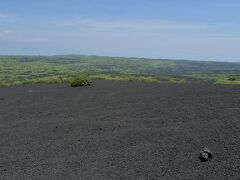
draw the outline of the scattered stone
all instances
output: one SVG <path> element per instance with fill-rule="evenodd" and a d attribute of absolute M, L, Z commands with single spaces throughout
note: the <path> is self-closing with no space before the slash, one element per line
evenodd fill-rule
<path fill-rule="evenodd" d="M 102 129 L 103 128 L 99 128 L 100 132 Z"/>
<path fill-rule="evenodd" d="M 26 156 L 25 159 L 31 159 L 31 157 L 30 156 Z"/>
<path fill-rule="evenodd" d="M 32 90 L 28 90 L 29 93 L 32 93 L 34 91 Z"/>
<path fill-rule="evenodd" d="M 3 99 L 5 98 L 0 98 L 1 101 L 5 100 Z"/>
<path fill-rule="evenodd" d="M 204 148 L 201 152 L 200 150 L 200 154 L 199 159 L 202 161 L 200 162 L 205 162 L 213 158 L 211 157 L 213 156 L 211 151 L 207 148 Z"/>

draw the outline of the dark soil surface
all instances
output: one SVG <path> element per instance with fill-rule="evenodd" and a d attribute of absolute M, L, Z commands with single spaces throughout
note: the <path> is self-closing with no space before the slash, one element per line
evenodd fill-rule
<path fill-rule="evenodd" d="M 38 179 L 45 180 L 82 179 L 86 180 L 117 179 L 195 179 L 240 179 L 240 86 L 201 84 L 149 84 L 124 82 L 96 81 L 93 87 L 72 88 L 67 85 L 27 85 L 0 89 L 0 179 Z M 206 162 L 201 162 L 199 158 L 199 152 L 205 148 L 209 148 L 213 156 L 211 160 Z"/>

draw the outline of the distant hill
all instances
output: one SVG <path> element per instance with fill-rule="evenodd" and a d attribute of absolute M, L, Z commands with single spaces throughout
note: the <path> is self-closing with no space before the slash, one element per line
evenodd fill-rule
<path fill-rule="evenodd" d="M 231 83 L 240 83 L 240 63 L 219 62 L 205 61 L 174 60 L 168 59 L 151 59 L 130 57 L 132 58 L 120 57 L 97 56 L 79 55 L 61 55 L 57 56 L 0 56 L 0 83 L 24 82 L 29 81 L 45 82 L 44 78 L 50 78 L 54 77 L 69 78 L 79 73 L 87 73 L 93 75 L 102 75 L 105 79 L 107 74 L 109 79 L 109 77 L 122 76 L 126 77 L 127 76 L 153 76 L 158 78 L 164 76 L 173 76 L 177 77 L 181 76 L 201 79 L 201 78 L 213 80 L 216 82 Z"/>
<path fill-rule="evenodd" d="M 64 65 L 74 65 L 80 69 L 88 69 L 92 71 L 99 70 L 106 72 L 110 72 L 109 71 L 117 73 L 120 71 L 127 71 L 133 73 L 139 74 L 143 74 L 162 75 L 162 74 L 169 75 L 177 75 L 197 73 L 203 73 L 236 72 L 240 72 L 240 63 L 219 62 L 207 61 L 198 61 L 182 60 L 160 59 L 134 58 L 115 57 L 99 56 L 75 55 L 61 55 L 59 56 L 21 56 L 7 57 L 13 59 L 14 59 L 18 62 L 41 62 L 53 64 Z"/>

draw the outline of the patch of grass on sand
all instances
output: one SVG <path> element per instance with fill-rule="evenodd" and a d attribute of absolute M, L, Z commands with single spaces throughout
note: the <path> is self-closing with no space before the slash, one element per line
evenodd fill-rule
<path fill-rule="evenodd" d="M 182 77 L 166 76 L 154 77 L 156 76 L 150 76 L 144 75 L 146 76 L 140 75 L 112 75 L 100 74 L 98 75 L 92 75 L 91 78 L 95 79 L 112 80 L 124 81 L 137 82 L 154 83 L 186 83 L 186 79 Z"/>
<path fill-rule="evenodd" d="M 128 75 L 114 75 L 104 74 L 101 74 L 97 75 L 91 75 L 90 77 L 94 79 L 112 80 L 122 81 L 139 82 L 154 83 L 158 83 L 160 82 L 158 78 L 151 76 L 144 76 Z"/>
<path fill-rule="evenodd" d="M 201 79 L 207 79 L 212 81 L 216 84 L 234 84 L 239 85 L 240 83 L 240 75 L 238 74 L 226 74 L 222 73 L 224 74 L 195 74 L 194 77 Z"/>
<path fill-rule="evenodd" d="M 4 82 L 0 82 L 0 87 L 5 87 L 21 85 L 26 84 L 51 84 L 70 83 L 72 87 L 73 86 L 78 86 L 77 83 L 80 86 L 87 86 L 91 84 L 92 80 L 96 80 L 98 79 L 103 80 L 124 81 L 136 82 L 153 83 L 186 83 L 186 79 L 182 77 L 166 76 L 162 76 L 158 77 L 146 75 L 131 75 L 123 74 L 119 75 L 103 74 L 98 74 L 90 75 L 82 73 L 79 74 L 72 75 L 58 76 L 51 76 L 41 77 L 35 76 L 37 77 L 32 77 L 20 80 L 18 79 L 13 79 L 13 81 Z"/>

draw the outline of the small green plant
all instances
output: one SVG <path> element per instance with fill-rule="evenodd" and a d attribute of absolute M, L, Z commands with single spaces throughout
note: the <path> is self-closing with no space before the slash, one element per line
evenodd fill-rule
<path fill-rule="evenodd" d="M 91 78 L 85 75 L 81 75 L 76 77 L 71 81 L 71 87 L 86 86 L 90 86 L 92 85 L 92 81 Z"/>
<path fill-rule="evenodd" d="M 227 79 L 230 81 L 234 81 L 238 80 L 234 77 L 231 77 Z"/>

